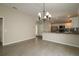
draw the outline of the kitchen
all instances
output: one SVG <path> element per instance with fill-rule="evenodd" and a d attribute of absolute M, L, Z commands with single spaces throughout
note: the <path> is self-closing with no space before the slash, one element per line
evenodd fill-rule
<path fill-rule="evenodd" d="M 42 40 L 47 40 L 47 41 L 56 42 L 56 43 L 65 44 L 65 45 L 74 46 L 74 47 L 79 47 L 79 16 L 77 15 L 77 16 L 68 16 L 68 18 L 66 18 L 66 20 L 60 20 L 59 18 L 58 20 L 53 20 L 51 21 L 50 19 L 49 21 L 41 22 L 39 23 L 39 22 L 37 23 L 39 26 L 38 26 L 38 34 L 37 34 L 38 36 L 42 37 Z M 59 21 L 60 20 L 60 21 Z"/>
<path fill-rule="evenodd" d="M 59 23 L 54 22 L 51 26 L 51 31 L 50 32 L 46 32 L 42 33 L 43 40 L 51 41 L 54 42 L 67 45 L 77 47 L 79 47 L 79 17 L 78 16 L 76 17 L 71 17 L 66 21 L 62 23 L 63 22 Z"/>

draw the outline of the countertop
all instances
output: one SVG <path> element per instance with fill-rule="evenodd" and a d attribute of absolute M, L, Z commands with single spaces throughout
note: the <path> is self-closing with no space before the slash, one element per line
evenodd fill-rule
<path fill-rule="evenodd" d="M 64 34 L 74 34 L 79 35 L 79 32 L 74 33 L 76 32 L 46 32 L 49 33 L 53 33 Z"/>

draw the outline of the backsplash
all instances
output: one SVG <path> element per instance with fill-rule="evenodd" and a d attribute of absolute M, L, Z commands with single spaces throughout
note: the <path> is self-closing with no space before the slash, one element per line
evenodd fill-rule
<path fill-rule="evenodd" d="M 79 27 L 69 28 L 64 28 L 66 27 L 62 25 L 62 26 L 57 27 L 59 26 L 52 26 L 51 28 L 51 32 L 70 32 L 75 33 L 79 33 Z"/>

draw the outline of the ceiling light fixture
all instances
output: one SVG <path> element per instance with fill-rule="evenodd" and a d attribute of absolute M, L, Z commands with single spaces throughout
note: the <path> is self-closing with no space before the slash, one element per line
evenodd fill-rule
<path fill-rule="evenodd" d="M 49 21 L 51 18 L 51 14 L 50 13 L 46 11 L 45 7 L 45 3 L 43 3 L 43 8 L 42 12 L 40 12 L 38 13 L 38 17 L 39 21 Z"/>

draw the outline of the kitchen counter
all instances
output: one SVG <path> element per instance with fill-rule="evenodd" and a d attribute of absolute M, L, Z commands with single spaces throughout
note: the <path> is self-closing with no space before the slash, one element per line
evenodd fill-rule
<path fill-rule="evenodd" d="M 79 32 L 75 33 L 76 32 L 50 32 L 48 33 L 53 33 L 64 34 L 78 34 L 79 36 Z"/>
<path fill-rule="evenodd" d="M 54 32 L 45 32 L 47 33 L 42 33 L 43 40 L 45 40 L 58 43 L 72 46 L 79 47 L 79 34 L 78 36 L 79 33 L 69 33 L 65 32 L 67 33 Z"/>

